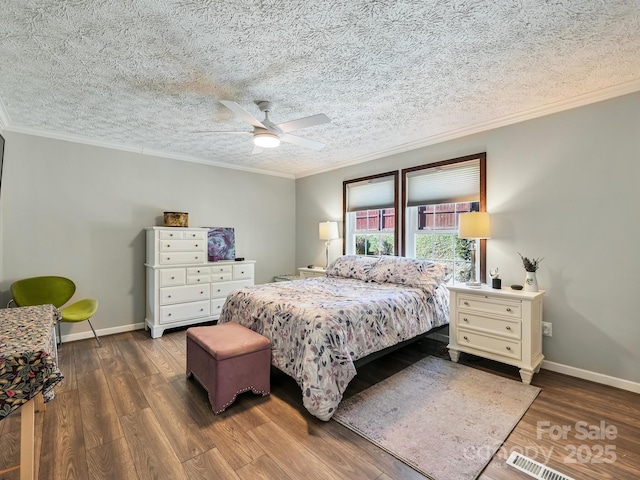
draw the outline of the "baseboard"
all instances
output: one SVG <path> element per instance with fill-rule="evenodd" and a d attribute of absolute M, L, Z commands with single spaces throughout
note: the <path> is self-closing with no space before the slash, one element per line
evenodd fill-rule
<path fill-rule="evenodd" d="M 145 323 L 143 322 L 138 323 L 109 328 L 95 330 L 99 337 L 105 336 L 137 330 L 145 328 Z M 63 343 L 76 341 L 95 337 L 90 329 L 89 331 L 62 335 L 62 341 Z M 56 334 L 57 332 L 57 326 L 56 328 Z"/>
<path fill-rule="evenodd" d="M 544 360 L 540 368 L 560 373 L 601 384 L 618 388 L 636 393 L 640 393 L 640 383 L 635 382 L 594 372 Z"/>

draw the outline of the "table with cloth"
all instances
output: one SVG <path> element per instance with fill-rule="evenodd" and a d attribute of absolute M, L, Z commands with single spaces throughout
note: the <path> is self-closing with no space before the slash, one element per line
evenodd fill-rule
<path fill-rule="evenodd" d="M 20 468 L 20 479 L 34 479 L 34 427 L 35 401 L 41 394 L 45 402 L 53 399 L 55 386 L 64 378 L 58 367 L 54 326 L 61 317 L 60 312 L 51 304 L 25 307 L 0 309 L 0 421 L 21 407 L 21 436 L 20 465 L 6 470 L 2 473 Z"/>

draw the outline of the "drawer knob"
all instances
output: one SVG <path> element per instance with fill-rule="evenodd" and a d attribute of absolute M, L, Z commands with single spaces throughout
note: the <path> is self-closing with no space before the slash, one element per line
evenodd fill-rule
<path fill-rule="evenodd" d="M 241 274 L 244 274 L 244 271 L 241 271 Z"/>
<path fill-rule="evenodd" d="M 465 339 L 463 340 L 468 340 L 468 337 L 466 336 L 462 337 Z"/>
<path fill-rule="evenodd" d="M 198 277 L 197 282 L 200 282 L 200 279 Z"/>
<path fill-rule="evenodd" d="M 510 332 L 511 328 L 510 326 L 506 326 L 506 330 L 509 330 Z"/>
<path fill-rule="evenodd" d="M 168 262 L 170 259 L 171 261 L 171 257 L 167 257 Z"/>
<path fill-rule="evenodd" d="M 200 293 L 201 295 L 205 293 L 203 292 L 202 290 Z"/>
<path fill-rule="evenodd" d="M 169 244 L 168 243 L 167 248 L 170 248 L 171 246 L 171 244 Z"/>
<path fill-rule="evenodd" d="M 169 295 L 168 294 L 168 298 L 171 298 L 173 296 Z"/>
<path fill-rule="evenodd" d="M 201 312 L 205 310 L 203 309 L 202 307 L 200 310 Z"/>
<path fill-rule="evenodd" d="M 200 258 L 198 257 L 197 255 L 195 258 L 196 260 Z"/>
<path fill-rule="evenodd" d="M 511 347 L 509 346 L 508 346 L 505 348 L 509 351 L 511 351 Z"/>
<path fill-rule="evenodd" d="M 466 301 L 462 302 L 465 304 L 463 305 L 469 306 L 469 303 Z"/>
<path fill-rule="evenodd" d="M 175 276 L 172 276 L 171 279 L 174 280 L 175 278 Z"/>
<path fill-rule="evenodd" d="M 218 289 L 217 292 L 221 292 L 221 289 Z"/>
<path fill-rule="evenodd" d="M 511 312 L 512 311 L 510 307 L 507 307 L 506 310 L 507 312 Z"/>
<path fill-rule="evenodd" d="M 220 279 L 224 279 L 225 278 L 221 276 Z"/>
<path fill-rule="evenodd" d="M 464 316 L 463 321 L 468 322 L 468 320 L 466 316 L 465 318 Z"/>
<path fill-rule="evenodd" d="M 172 316 L 172 313 L 169 313 L 168 315 L 169 317 Z"/>

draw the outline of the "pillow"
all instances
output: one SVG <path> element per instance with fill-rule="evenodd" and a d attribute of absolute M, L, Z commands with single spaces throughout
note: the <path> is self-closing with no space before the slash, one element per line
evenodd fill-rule
<path fill-rule="evenodd" d="M 337 258 L 326 270 L 326 275 L 332 277 L 354 278 L 364 281 L 368 281 L 370 271 L 374 265 L 378 263 L 379 259 L 378 257 L 371 257 L 355 255 L 344 255 Z"/>
<path fill-rule="evenodd" d="M 401 257 L 386 256 L 381 258 L 370 270 L 368 281 L 379 283 L 395 283 L 423 289 L 428 294 L 432 294 L 439 285 L 448 281 L 451 274 L 451 268 L 447 265 L 426 260 Z"/>

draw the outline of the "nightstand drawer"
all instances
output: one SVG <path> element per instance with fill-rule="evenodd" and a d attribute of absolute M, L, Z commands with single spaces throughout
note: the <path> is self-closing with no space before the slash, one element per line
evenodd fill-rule
<path fill-rule="evenodd" d="M 517 340 L 521 340 L 521 322 L 518 320 L 514 320 L 483 316 L 463 311 L 458 313 L 457 324 L 462 327 L 477 331 L 504 336 Z"/>
<path fill-rule="evenodd" d="M 457 306 L 460 309 L 476 311 L 502 315 L 515 318 L 522 318 L 522 305 L 520 301 L 510 300 L 493 297 L 476 295 L 475 296 L 467 295 L 459 295 Z"/>
<path fill-rule="evenodd" d="M 457 337 L 459 345 L 464 347 L 477 349 L 498 355 L 519 360 L 521 357 L 521 342 L 502 339 L 460 328 L 458 328 Z"/>

